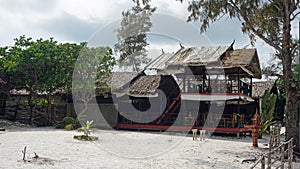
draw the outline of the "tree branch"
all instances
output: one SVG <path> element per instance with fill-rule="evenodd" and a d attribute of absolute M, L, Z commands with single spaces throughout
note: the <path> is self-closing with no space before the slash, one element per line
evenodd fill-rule
<path fill-rule="evenodd" d="M 277 45 L 268 39 L 262 34 L 258 32 L 259 31 L 255 29 L 252 24 L 251 25 L 248 19 L 239 8 L 233 0 L 230 0 L 230 2 L 233 6 L 235 10 L 239 13 L 245 22 L 248 27 L 249 27 L 253 34 L 254 34 L 260 38 L 272 47 L 274 47 L 276 50 L 281 51 L 281 48 Z"/>

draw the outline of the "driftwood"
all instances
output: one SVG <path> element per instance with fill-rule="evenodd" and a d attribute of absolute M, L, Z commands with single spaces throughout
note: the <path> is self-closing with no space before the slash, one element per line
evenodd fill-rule
<path fill-rule="evenodd" d="M 44 157 L 40 157 L 36 152 L 34 152 L 34 156 L 32 157 L 28 157 L 28 159 L 26 159 L 26 152 L 27 148 L 26 145 L 22 151 L 23 155 L 23 162 L 26 163 L 32 163 L 42 165 L 55 165 L 53 164 L 57 161 L 49 158 Z"/>
<path fill-rule="evenodd" d="M 34 157 L 32 158 L 36 159 L 39 158 L 39 157 L 34 151 Z"/>
<path fill-rule="evenodd" d="M 5 129 L 4 128 L 0 128 L 0 131 L 5 131 Z"/>
<path fill-rule="evenodd" d="M 25 146 L 23 151 L 22 149 L 23 157 L 23 161 L 25 162 L 26 161 L 25 157 L 26 159 L 26 151 L 27 147 Z"/>

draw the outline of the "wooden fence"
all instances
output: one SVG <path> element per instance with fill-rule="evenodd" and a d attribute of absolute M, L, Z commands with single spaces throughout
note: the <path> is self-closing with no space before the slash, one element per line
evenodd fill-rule
<path fill-rule="evenodd" d="M 280 130 L 281 126 L 279 125 L 274 125 L 276 126 L 272 126 L 270 136 L 269 152 L 265 154 L 262 154 L 258 160 L 256 162 L 251 168 L 252 169 L 258 168 L 263 169 L 274 169 L 272 168 L 279 169 L 293 169 L 292 165 L 293 155 L 293 149 L 294 147 L 293 142 L 293 138 L 285 142 L 281 143 L 280 142 Z"/>

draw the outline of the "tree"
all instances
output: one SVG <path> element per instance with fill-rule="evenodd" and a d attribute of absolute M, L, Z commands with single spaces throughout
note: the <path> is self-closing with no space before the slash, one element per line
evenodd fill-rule
<path fill-rule="evenodd" d="M 24 36 L 15 39 L 15 43 L 13 46 L 1 48 L 1 55 L 4 57 L 0 59 L 1 69 L 0 71 L 2 79 L 3 77 L 7 83 L 8 88 L 5 92 L 9 96 L 9 91 L 13 89 L 20 90 L 25 89 L 29 94 L 27 101 L 23 106 L 26 108 L 30 107 L 28 111 L 30 115 L 29 123 L 32 123 L 32 118 L 38 111 L 36 106 L 46 106 L 48 123 L 51 125 L 52 121 L 51 104 L 54 104 L 50 96 L 55 92 L 66 92 L 70 90 L 72 75 L 73 68 L 75 64 L 76 59 L 81 48 L 76 44 L 60 44 L 52 38 L 48 39 L 49 40 L 37 39 L 36 41 L 31 38 L 27 38 Z M 40 95 L 43 94 L 44 98 L 38 99 L 37 95 Z M 19 102 L 16 104 L 24 104 Z"/>
<path fill-rule="evenodd" d="M 111 71 L 116 63 L 115 59 L 112 54 L 112 49 L 108 47 L 87 47 L 86 45 L 81 49 L 80 56 L 77 60 L 74 70 L 73 75 L 72 88 L 72 92 L 75 102 L 84 104 L 83 105 L 82 109 L 79 103 L 75 105 L 76 112 L 78 110 L 78 116 L 82 116 L 87 112 L 88 108 L 88 103 L 97 95 L 102 93 L 95 93 L 96 88 L 106 86 L 106 82 L 97 81 L 100 77 L 104 75 L 108 75 Z M 82 120 L 84 119 L 79 119 Z"/>
<path fill-rule="evenodd" d="M 284 83 L 284 88 L 286 95 L 285 119 L 286 121 L 286 139 L 294 138 L 294 141 L 296 145 L 295 149 L 298 153 L 300 145 L 299 139 L 298 112 L 297 91 L 297 86 L 296 79 L 293 78 L 292 73 L 292 56 L 296 49 L 296 47 L 291 38 L 291 23 L 299 13 L 296 13 L 299 5 L 299 0 L 272 0 L 268 1 L 260 0 L 215 0 L 207 1 L 202 0 L 198 1 L 193 1 L 188 8 L 190 15 L 187 21 L 196 21 L 200 20 L 201 24 L 201 32 L 206 31 L 209 27 L 210 23 L 217 21 L 221 17 L 225 15 L 229 16 L 231 18 L 238 18 L 241 22 L 242 31 L 248 35 L 253 45 L 255 42 L 255 38 L 259 38 L 275 49 L 277 57 L 281 60 L 282 64 L 283 79 Z"/>
<path fill-rule="evenodd" d="M 209 27 L 211 23 L 218 21 L 221 17 L 228 16 L 231 18 L 238 18 L 241 22 L 241 30 L 248 35 L 253 45 L 257 37 L 275 49 L 276 55 L 282 63 L 282 71 L 283 75 L 282 78 L 284 82 L 284 88 L 286 96 L 285 116 L 286 126 L 286 139 L 293 138 L 296 145 L 295 151 L 300 152 L 299 129 L 298 123 L 299 119 L 298 114 L 298 108 L 297 91 L 299 91 L 296 79 L 292 77 L 292 62 L 293 54 L 296 50 L 297 45 L 293 43 L 291 33 L 291 22 L 299 15 L 299 0 L 271 0 L 267 1 L 263 0 L 200 0 L 196 1 L 191 1 L 187 9 L 190 13 L 187 21 L 200 21 L 201 25 L 200 30 L 202 32 L 206 31 Z M 141 0 L 143 4 L 147 4 L 152 0 Z"/>
<path fill-rule="evenodd" d="M 157 8 L 151 8 L 148 4 L 143 6 L 138 2 L 140 1 L 132 0 L 137 4 L 129 10 L 121 12 L 123 17 L 120 28 L 116 30 L 118 34 L 117 35 L 118 41 L 115 45 L 115 51 L 119 53 L 120 57 L 119 62 L 121 67 L 127 67 L 132 66 L 132 71 L 139 71 L 142 64 L 147 63 L 150 61 L 147 57 L 147 51 L 146 47 L 148 46 L 146 33 L 149 32 L 152 25 L 150 18 L 153 13 Z"/>

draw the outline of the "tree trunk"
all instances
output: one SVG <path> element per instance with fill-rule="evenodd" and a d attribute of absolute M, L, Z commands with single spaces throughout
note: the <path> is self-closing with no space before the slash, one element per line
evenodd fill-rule
<path fill-rule="evenodd" d="M 49 124 L 52 125 L 53 125 L 53 120 L 51 108 L 51 94 L 49 93 L 47 93 L 47 98 L 46 96 L 47 104 L 47 108 L 46 112 L 48 116 Z"/>
<path fill-rule="evenodd" d="M 294 138 L 294 144 L 297 146 L 293 149 L 297 152 L 299 152 L 299 136 L 298 115 L 297 92 L 297 84 L 294 84 L 292 76 L 292 50 L 290 42 L 291 36 L 290 11 L 289 13 L 291 6 L 290 1 L 284 1 L 284 7 L 282 12 L 283 16 L 283 28 L 282 51 L 280 51 L 280 59 L 282 60 L 283 66 L 283 73 L 284 87 L 286 95 L 285 119 L 286 125 L 286 140 L 289 140 L 290 138 Z"/>

